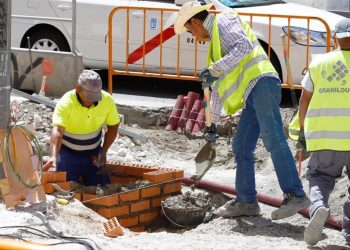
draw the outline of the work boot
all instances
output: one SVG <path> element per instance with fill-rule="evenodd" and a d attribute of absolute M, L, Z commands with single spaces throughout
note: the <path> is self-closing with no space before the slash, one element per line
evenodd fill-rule
<path fill-rule="evenodd" d="M 312 246 L 317 244 L 317 243 L 321 238 L 324 225 L 328 218 L 330 213 L 328 208 L 324 207 L 319 207 L 314 213 L 307 226 L 304 232 L 304 240 L 308 245 Z"/>
<path fill-rule="evenodd" d="M 291 216 L 295 214 L 299 211 L 310 206 L 311 204 L 310 199 L 306 196 L 305 192 L 302 197 L 296 197 L 290 194 L 284 194 L 284 199 L 281 206 L 276 210 L 272 212 L 271 216 L 272 220 L 276 220 L 286 218 Z"/>
<path fill-rule="evenodd" d="M 216 213 L 220 216 L 228 218 L 236 217 L 241 216 L 250 216 L 259 215 L 260 213 L 260 208 L 258 204 L 257 200 L 251 203 L 240 202 L 238 201 L 232 200 L 227 202 L 222 206 L 217 209 Z"/>
<path fill-rule="evenodd" d="M 349 233 L 343 228 L 341 232 L 341 233 L 346 241 L 347 245 L 350 245 L 350 233 Z"/>

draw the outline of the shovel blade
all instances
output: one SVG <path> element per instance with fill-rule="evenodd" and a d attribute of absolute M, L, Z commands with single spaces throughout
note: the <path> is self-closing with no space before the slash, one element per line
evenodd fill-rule
<path fill-rule="evenodd" d="M 196 172 L 196 176 L 199 178 L 201 178 L 212 165 L 215 159 L 216 155 L 216 153 L 215 146 L 210 143 L 206 143 L 198 153 L 195 158 Z"/>

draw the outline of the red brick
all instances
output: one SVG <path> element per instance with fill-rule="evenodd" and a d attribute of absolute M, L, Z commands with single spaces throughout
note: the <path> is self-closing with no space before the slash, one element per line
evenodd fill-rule
<path fill-rule="evenodd" d="M 48 172 L 43 172 L 42 179 L 41 178 L 41 183 L 51 183 L 66 182 L 66 172 L 50 171 Z"/>
<path fill-rule="evenodd" d="M 145 232 L 146 230 L 145 226 L 137 226 L 129 228 L 131 231 L 136 232 Z"/>
<path fill-rule="evenodd" d="M 109 219 L 113 217 L 116 217 L 124 215 L 128 215 L 130 211 L 129 210 L 129 206 L 127 205 L 123 205 L 125 206 L 115 207 L 109 208 L 105 207 L 97 209 L 97 211 L 96 212 L 100 214 L 102 216 Z"/>
<path fill-rule="evenodd" d="M 140 189 L 140 192 L 141 198 L 145 198 L 155 196 L 160 195 L 160 186 L 151 186 L 153 187 L 149 187 Z"/>
<path fill-rule="evenodd" d="M 119 223 L 116 217 L 111 218 L 113 219 L 108 220 L 108 221 L 103 223 L 104 230 L 104 234 L 108 237 L 112 237 L 113 238 L 120 236 L 121 236 L 124 234 L 123 229 Z"/>
<path fill-rule="evenodd" d="M 157 218 L 158 216 L 158 211 L 152 211 L 154 212 L 150 212 L 139 215 L 139 221 L 140 223 L 147 222 L 151 221 Z"/>
<path fill-rule="evenodd" d="M 92 204 L 97 205 L 110 207 L 108 206 L 114 206 L 118 205 L 118 196 L 117 194 L 105 196 L 98 196 L 93 194 L 89 194 L 85 193 L 84 195 L 83 193 L 83 203 Z"/>
<path fill-rule="evenodd" d="M 152 199 L 151 202 L 151 206 L 154 207 L 160 207 L 161 205 L 162 198 L 154 198 L 156 199 Z"/>
<path fill-rule="evenodd" d="M 139 190 L 133 190 L 135 191 L 130 191 L 122 193 L 119 194 L 120 201 L 124 202 L 138 200 L 139 198 Z"/>
<path fill-rule="evenodd" d="M 45 190 L 45 193 L 50 194 L 56 191 L 52 185 L 52 183 L 43 183 L 43 186 Z M 70 182 L 60 182 L 58 183 L 54 183 L 56 184 L 62 188 L 63 189 L 67 191 L 71 190 L 70 189 Z"/>
<path fill-rule="evenodd" d="M 160 207 L 161 205 L 161 201 L 165 200 L 167 198 L 171 196 L 169 195 L 167 195 L 159 198 L 155 198 L 151 199 L 151 206 L 154 207 Z"/>
<path fill-rule="evenodd" d="M 136 212 L 149 209 L 150 207 L 150 200 L 143 200 L 145 201 L 141 201 L 134 203 L 130 204 L 130 213 Z"/>
<path fill-rule="evenodd" d="M 135 216 L 133 217 L 119 218 L 119 223 L 124 227 L 129 227 L 136 226 L 138 223 L 138 216 Z"/>
<path fill-rule="evenodd" d="M 172 179 L 172 172 L 167 170 L 161 170 L 157 171 L 146 173 L 143 174 L 143 179 L 152 182 L 157 183 L 164 182 L 168 181 Z"/>
<path fill-rule="evenodd" d="M 163 189 L 163 193 L 166 194 L 172 193 L 176 193 L 180 191 L 181 191 L 181 183 L 179 182 L 174 182 L 176 183 L 171 183 L 165 184 L 164 188 Z"/>
<path fill-rule="evenodd" d="M 74 198 L 80 201 L 82 200 L 82 193 L 78 192 L 75 192 L 74 194 Z"/>
<path fill-rule="evenodd" d="M 116 164 L 117 166 L 113 172 L 113 173 L 118 174 L 125 174 L 125 166 L 118 164 Z"/>
<path fill-rule="evenodd" d="M 144 173 L 155 171 L 159 170 L 158 169 L 158 167 L 148 166 L 146 166 L 138 164 L 134 164 L 131 166 L 126 166 L 125 169 L 125 174 L 128 175 L 142 177 Z"/>
<path fill-rule="evenodd" d="M 130 182 L 135 182 L 137 179 L 133 177 L 121 176 L 113 176 L 113 175 L 109 178 L 111 179 L 111 183 L 113 184 L 117 183 L 122 184 L 126 184 Z"/>
<path fill-rule="evenodd" d="M 113 214 L 113 209 L 111 208 L 100 208 L 98 209 L 94 209 L 97 213 L 104 217 L 108 219 L 112 219 L 110 218 L 114 217 Z"/>
<path fill-rule="evenodd" d="M 184 170 L 181 170 L 173 169 L 172 174 L 172 178 L 175 179 L 179 179 L 184 177 Z"/>

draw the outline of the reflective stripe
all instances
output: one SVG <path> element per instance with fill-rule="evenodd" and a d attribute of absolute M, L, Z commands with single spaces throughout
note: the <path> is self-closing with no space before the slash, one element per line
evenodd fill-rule
<path fill-rule="evenodd" d="M 228 71 L 230 72 L 227 72 L 221 75 L 219 79 L 223 79 L 226 75 L 233 71 L 237 69 L 240 65 L 238 62 L 237 64 L 233 65 L 235 66 Z M 256 39 L 252 42 L 253 48 L 253 50 L 257 47 L 261 45 L 259 41 Z M 219 81 L 221 80 L 217 81 L 213 84 L 216 85 L 217 82 L 221 82 Z M 213 53 L 211 53 L 211 57 L 213 57 Z M 212 50 L 210 47 L 210 51 Z M 216 61 L 214 60 L 212 59 L 212 61 Z M 250 55 L 249 53 L 248 57 Z M 212 43 L 211 44 L 212 46 Z"/>
<path fill-rule="evenodd" d="M 100 139 L 99 141 L 94 144 L 86 145 L 85 146 L 73 144 L 68 142 L 64 140 L 63 139 L 62 144 L 66 146 L 71 149 L 78 151 L 92 150 L 96 148 L 100 145 L 102 140 Z"/>
<path fill-rule="evenodd" d="M 95 132 L 94 132 L 87 134 L 73 134 L 65 131 L 63 135 L 73 139 L 80 140 L 87 140 L 92 139 L 96 137 L 102 132 L 102 128 L 100 128 L 100 129 Z"/>
<path fill-rule="evenodd" d="M 238 89 L 243 78 L 246 70 L 247 70 L 260 62 L 264 60 L 268 60 L 268 57 L 264 54 L 262 54 L 258 56 L 253 58 L 245 64 L 244 65 L 243 69 L 239 75 L 236 81 L 225 91 L 223 96 L 223 100 L 225 100 L 230 96 Z M 230 71 L 229 73 L 231 73 Z"/>
<path fill-rule="evenodd" d="M 305 132 L 305 137 L 307 140 L 310 139 L 350 139 L 350 131 L 311 131 L 309 132 Z"/>
<path fill-rule="evenodd" d="M 73 134 L 66 132 L 64 132 L 62 143 L 64 145 L 71 149 L 78 151 L 90 150 L 94 149 L 100 145 L 102 140 L 102 128 L 97 131 L 89 134 Z"/>
<path fill-rule="evenodd" d="M 312 109 L 307 111 L 306 117 L 313 117 L 330 116 L 350 116 L 350 108 L 331 108 L 327 109 Z"/>
<path fill-rule="evenodd" d="M 256 47 L 261 45 L 259 41 L 256 39 L 252 42 L 253 48 L 253 49 L 256 48 Z"/>
<path fill-rule="evenodd" d="M 297 130 L 289 128 L 289 134 L 294 135 L 299 135 L 299 130 Z"/>

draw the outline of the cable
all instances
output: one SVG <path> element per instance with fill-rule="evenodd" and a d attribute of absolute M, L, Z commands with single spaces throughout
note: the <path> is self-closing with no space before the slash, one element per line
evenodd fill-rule
<path fill-rule="evenodd" d="M 19 230 L 17 231 L 22 231 L 27 233 L 30 234 L 49 239 L 64 240 L 66 242 L 51 243 L 45 245 L 52 245 L 73 244 L 78 244 L 83 245 L 89 249 L 94 250 L 96 249 L 101 250 L 101 249 L 93 240 L 86 238 L 82 237 L 62 236 L 57 236 L 32 227 L 26 226 L 2 226 L 4 227 L 0 227 L 0 231 L 2 229 L 13 229 L 17 228 Z M 27 242 L 34 243 L 19 237 L 7 234 L 0 234 L 0 236 L 18 239 Z M 93 245 L 88 242 L 86 241 L 90 241 L 94 244 Z M 29 231 L 31 230 L 35 232 L 33 232 Z"/>
<path fill-rule="evenodd" d="M 7 165 L 11 172 L 17 179 L 17 180 L 27 188 L 32 189 L 34 189 L 41 185 L 41 179 L 43 174 L 43 170 L 42 159 L 43 153 L 40 145 L 34 134 L 27 128 L 25 126 L 19 125 L 15 125 L 13 126 L 8 126 L 5 136 L 4 142 L 4 146 L 6 155 L 6 159 Z M 32 185 L 25 182 L 22 177 L 16 170 L 14 166 L 11 158 L 12 158 L 9 146 L 9 137 L 13 128 L 18 128 L 22 130 L 26 136 L 29 142 L 33 141 L 34 147 L 31 143 L 32 149 L 33 149 L 35 154 L 39 157 L 40 164 L 39 169 L 39 177 L 36 183 Z M 13 140 L 12 138 L 12 143 L 14 143 Z"/>

